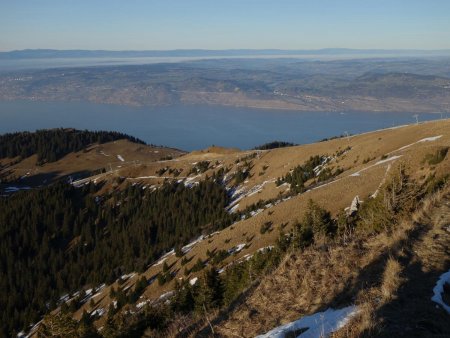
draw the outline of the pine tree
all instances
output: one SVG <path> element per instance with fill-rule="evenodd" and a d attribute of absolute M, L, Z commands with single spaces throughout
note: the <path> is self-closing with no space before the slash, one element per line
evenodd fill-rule
<path fill-rule="evenodd" d="M 322 208 L 316 203 L 310 199 L 308 202 L 307 210 L 304 217 L 303 222 L 304 229 L 311 228 L 314 234 L 329 235 L 333 233 L 335 229 L 334 228 L 334 223 L 331 217 L 330 212 Z"/>
<path fill-rule="evenodd" d="M 204 306 L 208 309 L 221 307 L 223 305 L 224 293 L 224 286 L 222 281 L 215 267 L 212 267 L 206 271 L 201 282 L 202 283 L 199 294 L 196 300 L 197 302 L 197 308 L 200 309 Z"/>

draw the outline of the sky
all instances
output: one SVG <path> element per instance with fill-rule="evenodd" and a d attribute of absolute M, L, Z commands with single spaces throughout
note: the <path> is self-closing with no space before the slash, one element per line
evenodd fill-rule
<path fill-rule="evenodd" d="M 253 0 L 0 0 L 0 51 L 43 48 L 60 49 L 150 50 L 191 49 L 263 49 L 267 48 L 286 49 L 352 48 L 369 49 L 450 49 L 450 0 Z"/>

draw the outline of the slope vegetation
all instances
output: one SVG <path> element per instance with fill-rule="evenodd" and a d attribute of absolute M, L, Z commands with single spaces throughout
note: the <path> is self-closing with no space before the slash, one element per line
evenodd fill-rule
<path fill-rule="evenodd" d="M 93 190 L 103 201 L 98 206 L 98 224 L 108 219 L 106 209 L 112 204 L 118 219 L 127 213 L 129 221 L 141 213 L 137 205 L 147 205 L 150 192 L 157 193 L 169 184 L 187 187 L 217 186 L 226 191 L 226 199 L 212 197 L 207 204 L 220 210 L 220 223 L 216 217 L 195 224 L 200 225 L 177 242 L 166 241 L 152 259 L 141 251 L 145 264 L 132 265 L 133 255 L 127 255 L 131 260 L 108 280 L 93 280 L 65 290 L 67 296 L 56 300 L 51 312 L 30 333 L 42 330 L 57 318 L 92 325 L 105 337 L 117 337 L 122 335 L 155 336 L 251 336 L 262 334 L 307 315 L 356 306 L 355 315 L 333 330 L 335 335 L 347 336 L 402 334 L 411 328 L 408 334 L 443 334 L 449 330 L 442 318 L 446 313 L 431 301 L 433 286 L 449 266 L 445 253 L 448 247 L 447 213 L 450 131 L 450 120 L 432 122 L 384 130 L 312 144 L 265 150 L 242 151 L 215 147 L 175 158 L 124 166 L 73 182 L 74 186 Z M 411 304 L 410 313 L 415 313 L 420 303 L 428 314 L 425 321 L 407 326 L 408 319 L 397 310 L 405 303 Z M 188 226 L 177 216 L 180 227 L 167 227 L 169 238 Z M 174 216 L 193 206 L 167 204 Z M 144 216 L 140 225 L 145 239 L 150 225 Z M 71 250 L 79 250 L 85 240 L 71 241 Z M 199 199 L 215 189 L 209 188 L 195 194 Z M 415 306 L 411 294 L 417 297 Z"/>

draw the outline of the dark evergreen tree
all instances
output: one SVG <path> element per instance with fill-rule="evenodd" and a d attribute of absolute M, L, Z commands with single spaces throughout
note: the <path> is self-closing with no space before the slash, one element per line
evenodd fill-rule
<path fill-rule="evenodd" d="M 121 139 L 127 139 L 135 143 L 145 144 L 143 141 L 131 136 L 117 132 L 77 130 L 73 129 L 59 129 L 39 130 L 35 132 L 23 132 L 11 133 L 0 135 L 0 158 L 13 158 L 19 156 L 23 159 L 32 155 L 37 154 L 37 163 L 42 164 L 46 162 L 54 162 L 71 152 L 81 151 L 91 144 L 109 142 Z"/>

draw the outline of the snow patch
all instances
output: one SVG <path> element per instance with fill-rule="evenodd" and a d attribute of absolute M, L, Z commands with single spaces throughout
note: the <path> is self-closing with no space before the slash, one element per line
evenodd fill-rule
<path fill-rule="evenodd" d="M 250 212 L 250 216 L 253 217 L 264 211 L 264 209 L 257 209 L 256 211 L 252 211 Z"/>
<path fill-rule="evenodd" d="M 314 173 L 316 177 L 319 176 L 322 171 L 325 167 L 327 163 L 334 159 L 334 158 L 327 156 L 329 157 L 323 156 L 321 160 L 321 164 L 313 168 Z"/>
<path fill-rule="evenodd" d="M 375 163 L 374 165 L 377 165 L 393 161 L 401 157 L 403 155 L 395 155 L 397 156 L 393 156 L 383 160 L 381 160 Z"/>
<path fill-rule="evenodd" d="M 97 296 L 101 295 L 102 291 L 105 287 L 106 286 L 105 284 L 101 284 L 97 289 L 97 293 L 96 294 L 92 296 L 92 298 L 96 298 Z"/>
<path fill-rule="evenodd" d="M 9 186 L 5 188 L 4 191 L 6 193 L 16 192 L 22 190 L 29 190 L 32 188 L 28 186 L 19 187 L 13 186 Z"/>
<path fill-rule="evenodd" d="M 171 297 L 174 293 L 174 291 L 171 291 L 167 292 L 163 294 L 159 297 L 159 300 L 163 301 L 166 300 Z"/>
<path fill-rule="evenodd" d="M 441 275 L 434 288 L 433 289 L 433 296 L 431 300 L 442 306 L 444 310 L 446 310 L 450 315 L 450 306 L 446 304 L 443 300 L 442 296 L 444 292 L 444 286 L 446 283 L 450 283 L 450 269 L 449 271 Z"/>
<path fill-rule="evenodd" d="M 190 279 L 189 284 L 192 286 L 196 284 L 198 280 L 198 277 L 193 277 L 195 278 Z"/>
<path fill-rule="evenodd" d="M 126 280 L 130 278 L 134 278 L 132 277 L 136 276 L 136 272 L 134 272 L 124 275 L 123 275 L 119 277 L 123 280 Z"/>
<path fill-rule="evenodd" d="M 198 243 L 203 240 L 204 236 L 202 235 L 197 238 L 197 239 L 190 243 L 185 246 L 181 247 L 183 248 L 181 249 L 184 254 L 188 253 L 192 248 L 194 246 Z"/>
<path fill-rule="evenodd" d="M 257 252 L 263 252 L 267 250 L 268 251 L 272 250 L 274 247 L 275 246 L 270 245 L 269 246 L 263 247 L 258 249 Z"/>
<path fill-rule="evenodd" d="M 59 300 L 61 302 L 67 302 L 65 301 L 69 300 L 69 294 L 65 294 L 61 296 Z"/>
<path fill-rule="evenodd" d="M 104 308 L 100 308 L 98 309 L 97 309 L 93 311 L 92 311 L 90 315 L 93 316 L 99 315 L 98 316 L 100 317 L 104 315 L 106 311 L 105 310 Z"/>
<path fill-rule="evenodd" d="M 389 164 L 387 168 L 384 176 L 377 189 L 371 196 L 371 198 L 375 198 L 377 197 L 379 192 L 381 188 L 384 184 L 386 181 L 387 175 L 391 168 L 391 164 Z"/>
<path fill-rule="evenodd" d="M 184 185 L 189 187 L 198 182 L 194 181 L 202 176 L 203 175 L 199 174 L 198 175 L 191 177 L 189 177 L 185 178 Z"/>
<path fill-rule="evenodd" d="M 350 175 L 352 177 L 360 176 L 361 173 L 375 166 L 386 163 L 394 161 L 402 157 L 404 155 L 396 155 L 390 157 L 376 162 L 376 163 L 366 167 Z M 333 182 L 335 182 L 334 180 Z"/>
<path fill-rule="evenodd" d="M 158 262 L 153 265 L 156 266 L 163 264 L 166 259 L 170 256 L 174 254 L 175 254 L 175 252 L 173 248 L 172 250 L 171 250 L 162 256 Z"/>
<path fill-rule="evenodd" d="M 418 143 L 422 142 L 426 142 L 435 141 L 442 137 L 444 135 L 440 135 L 438 136 L 430 137 L 419 140 Z"/>
<path fill-rule="evenodd" d="M 231 213 L 232 213 L 236 212 L 239 207 L 239 203 L 235 205 L 228 211 Z"/>
<path fill-rule="evenodd" d="M 252 254 L 247 254 L 243 256 L 238 262 L 238 263 L 242 263 L 242 262 L 250 260 L 253 256 Z"/>
<path fill-rule="evenodd" d="M 441 135 L 437 136 L 424 138 L 420 140 L 402 147 L 396 150 L 396 151 L 400 151 L 408 148 L 418 143 L 429 142 L 435 141 L 442 137 L 444 135 Z"/>
<path fill-rule="evenodd" d="M 121 155 L 117 155 L 117 157 L 120 161 L 124 162 L 125 161 L 123 157 Z"/>
<path fill-rule="evenodd" d="M 228 207 L 228 211 L 231 212 L 237 203 L 244 198 L 252 196 L 262 191 L 265 185 L 271 183 L 275 182 L 275 178 L 270 180 L 266 180 L 260 184 L 256 185 L 249 189 L 247 189 L 243 186 L 237 189 L 232 190 L 231 197 L 232 201 Z"/>
<path fill-rule="evenodd" d="M 296 336 L 302 338 L 310 338 L 325 337 L 341 328 L 345 326 L 348 322 L 358 311 L 356 306 L 351 306 L 336 310 L 330 308 L 323 312 L 319 312 L 312 315 L 303 317 L 298 320 L 278 327 L 270 331 L 263 335 L 256 336 L 260 338 L 282 338 L 293 335 L 295 331 L 306 330 Z"/>
<path fill-rule="evenodd" d="M 212 233 L 207 236 L 207 238 L 211 238 L 217 234 L 220 234 L 220 231 L 216 231 Z"/>
<path fill-rule="evenodd" d="M 150 302 L 150 300 L 147 300 L 140 302 L 136 304 L 136 308 L 139 309 L 140 309 Z"/>
<path fill-rule="evenodd" d="M 241 251 L 245 248 L 246 244 L 245 243 L 241 243 L 241 244 L 236 245 L 238 246 L 233 247 L 230 249 L 228 251 L 229 254 L 237 253 Z"/>

